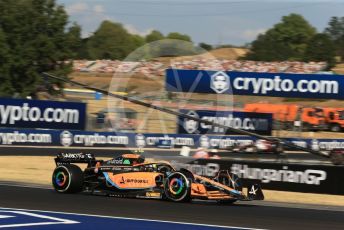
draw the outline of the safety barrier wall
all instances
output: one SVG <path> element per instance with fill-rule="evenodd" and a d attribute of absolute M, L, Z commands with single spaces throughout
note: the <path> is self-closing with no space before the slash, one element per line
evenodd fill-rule
<path fill-rule="evenodd" d="M 180 110 L 181 114 L 186 114 L 193 117 L 209 121 L 228 126 L 229 127 L 243 130 L 252 132 L 263 135 L 271 135 L 272 131 L 272 114 L 266 113 L 243 112 L 237 111 L 222 111 L 200 110 Z M 184 118 L 180 116 L 178 118 L 178 133 L 189 134 L 235 134 L 228 131 L 223 128 L 219 128 L 215 126 L 208 125 Z"/>
<path fill-rule="evenodd" d="M 183 146 L 188 146 L 192 148 L 203 147 L 224 149 L 229 148 L 236 143 L 243 144 L 248 144 L 254 142 L 254 138 L 243 136 L 213 136 L 199 135 L 177 134 L 145 134 L 123 133 L 96 132 L 57 130 L 5 129 L 0 129 L 0 145 L 44 146 L 107 147 L 122 147 L 141 148 L 172 147 L 179 148 Z M 207 159 L 199 159 L 188 162 L 190 158 L 185 158 L 181 163 L 181 158 L 177 158 L 171 162 L 174 166 L 187 168 L 198 174 L 212 177 L 220 170 L 230 170 L 242 177 L 245 184 L 259 180 L 262 184 L 263 189 L 319 193 L 344 195 L 344 166 L 308 165 L 280 163 L 276 162 L 272 163 L 265 163 L 261 162 Z M 287 139 L 299 145 L 313 147 L 313 149 L 328 149 L 344 147 L 344 139 Z"/>
<path fill-rule="evenodd" d="M 10 99 L 4 98 L 0 98 L 0 127 L 30 128 L 64 129 L 85 130 L 86 114 L 86 103 L 53 101 L 43 100 Z"/>
<path fill-rule="evenodd" d="M 223 160 L 209 159 L 199 159 L 189 162 L 181 162 L 177 160 L 171 162 L 177 168 L 183 167 L 200 175 L 211 177 L 215 176 L 219 170 L 229 170 L 233 173 L 237 174 L 242 180 L 244 186 L 247 186 L 248 184 L 257 182 L 261 183 L 263 190 L 266 189 L 286 191 L 317 193 L 329 194 L 344 195 L 344 166 L 308 165 L 284 163 L 269 163 L 246 161 Z"/>
<path fill-rule="evenodd" d="M 228 149 L 237 144 L 244 145 L 252 143 L 256 138 L 245 136 L 230 136 L 208 135 L 177 134 L 145 133 L 141 134 L 131 133 L 99 132 L 72 130 L 57 130 L 0 128 L 0 145 L 16 145 L 39 146 L 58 146 L 101 147 L 120 147 L 143 148 L 153 148 L 157 147 L 174 148 L 179 148 L 186 146 L 193 148 L 203 147 L 207 148 Z M 290 141 L 302 147 L 309 147 L 315 150 L 329 150 L 337 148 L 344 148 L 344 139 L 313 139 L 285 138 L 284 140 Z"/>

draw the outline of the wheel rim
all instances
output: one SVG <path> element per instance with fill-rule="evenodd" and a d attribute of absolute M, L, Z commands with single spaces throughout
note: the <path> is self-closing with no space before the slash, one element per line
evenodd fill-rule
<path fill-rule="evenodd" d="M 59 187 L 63 187 L 65 185 L 67 180 L 67 175 L 66 177 L 65 173 L 60 171 L 60 172 L 57 173 L 55 178 L 55 182 Z"/>
<path fill-rule="evenodd" d="M 68 171 L 64 166 L 60 166 L 59 168 L 56 168 L 53 174 L 52 181 L 54 189 L 59 192 L 63 192 L 67 191 L 70 185 L 70 175 Z"/>
<path fill-rule="evenodd" d="M 190 187 L 189 182 L 185 176 L 183 174 L 179 173 L 174 173 L 168 177 L 165 183 L 165 194 L 167 198 L 173 201 L 180 201 L 184 199 L 188 196 L 189 190 Z"/>
<path fill-rule="evenodd" d="M 183 184 L 182 180 L 175 178 L 174 178 L 170 181 L 169 185 L 169 189 L 171 193 L 175 195 L 179 195 L 182 192 L 184 184 Z"/>

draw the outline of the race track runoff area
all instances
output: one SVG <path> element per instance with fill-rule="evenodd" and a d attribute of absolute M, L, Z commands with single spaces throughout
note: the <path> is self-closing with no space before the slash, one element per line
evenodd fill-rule
<path fill-rule="evenodd" d="M 21 230 L 60 229 L 64 230 L 113 229 L 119 230 L 140 229 L 145 230 L 176 229 L 199 230 L 210 229 L 278 229 L 309 230 L 338 229 L 342 230 L 344 225 L 343 218 L 344 209 L 313 206 L 306 205 L 302 206 L 294 204 L 284 205 L 265 202 L 239 202 L 233 205 L 197 201 L 189 203 L 176 203 L 158 200 L 120 198 L 77 194 L 60 194 L 48 188 L 41 188 L 0 185 L 0 197 L 7 197 L 0 200 L 0 229 L 16 229 Z"/>
<path fill-rule="evenodd" d="M 48 212 L 26 210 L 8 209 L 0 208 L 0 228 L 23 229 L 42 230 L 40 229 L 48 230 L 55 230 L 59 229 L 70 230 L 80 229 L 87 230 L 102 229 L 112 228 L 118 230 L 138 229 L 142 230 L 163 229 L 176 229 L 181 228 L 187 230 L 207 230 L 230 229 L 246 229 L 246 228 L 222 226 L 187 223 L 153 220 L 149 220 L 128 218 L 86 215 L 64 213 Z"/>

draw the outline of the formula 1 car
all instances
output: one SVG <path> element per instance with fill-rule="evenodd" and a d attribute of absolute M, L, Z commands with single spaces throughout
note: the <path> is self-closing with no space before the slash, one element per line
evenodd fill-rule
<path fill-rule="evenodd" d="M 274 142 L 261 139 L 259 139 L 248 145 L 236 146 L 233 147 L 235 148 L 231 149 L 233 152 L 256 153 L 263 153 L 276 154 L 280 154 L 284 152 L 283 147 L 281 144 Z"/>
<path fill-rule="evenodd" d="M 246 196 L 242 191 L 240 179 L 236 175 L 225 171 L 221 171 L 213 178 L 208 178 L 194 174 L 186 169 L 175 170 L 168 162 L 146 162 L 144 157 L 138 154 L 124 154 L 110 160 L 96 160 L 92 154 L 78 153 L 59 153 L 55 159 L 56 167 L 52 176 L 52 184 L 55 190 L 60 193 L 75 193 L 79 192 L 120 197 L 147 198 L 152 198 L 168 200 L 176 202 L 185 202 L 194 199 L 213 200 L 231 203 L 240 200 L 246 201 L 255 200 L 263 200 L 264 196 L 259 184 L 253 184 L 248 187 Z M 80 167 L 75 164 L 86 163 L 87 167 L 82 171 Z"/>

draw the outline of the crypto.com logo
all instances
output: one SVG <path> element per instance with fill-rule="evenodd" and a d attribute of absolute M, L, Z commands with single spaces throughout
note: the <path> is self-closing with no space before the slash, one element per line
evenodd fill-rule
<path fill-rule="evenodd" d="M 191 134 L 195 133 L 198 129 L 199 125 L 198 121 L 193 120 L 186 118 L 185 117 L 183 126 L 186 131 L 190 134 Z M 199 115 L 194 111 L 189 111 L 186 115 L 199 119 Z"/>
<path fill-rule="evenodd" d="M 224 72 L 220 71 L 218 72 L 217 72 L 211 76 L 210 88 L 214 90 L 216 93 L 220 94 L 226 92 L 230 87 L 230 77 Z"/>
<path fill-rule="evenodd" d="M 73 134 L 70 132 L 66 130 L 67 131 L 63 131 L 60 135 L 60 141 L 61 145 L 66 146 L 64 147 L 68 147 L 72 145 L 73 143 Z"/>

